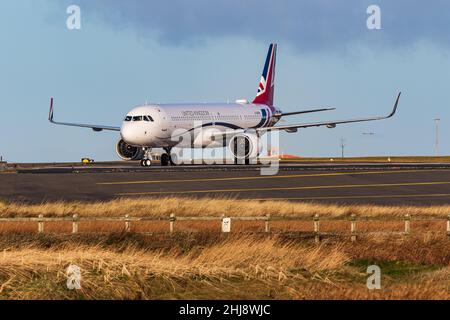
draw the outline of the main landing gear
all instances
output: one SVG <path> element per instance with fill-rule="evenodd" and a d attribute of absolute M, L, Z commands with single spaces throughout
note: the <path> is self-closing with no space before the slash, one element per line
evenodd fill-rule
<path fill-rule="evenodd" d="M 249 165 L 250 163 L 250 155 L 251 147 L 249 139 L 245 137 L 238 136 L 233 138 L 232 145 L 233 160 L 234 160 L 233 164 L 236 165 Z"/>
<path fill-rule="evenodd" d="M 166 166 L 173 165 L 173 166 L 177 165 L 176 162 L 175 160 L 174 162 L 175 155 L 171 155 L 171 149 L 173 148 L 168 147 L 166 148 L 164 148 L 164 149 L 166 153 L 161 154 L 161 166 Z"/>

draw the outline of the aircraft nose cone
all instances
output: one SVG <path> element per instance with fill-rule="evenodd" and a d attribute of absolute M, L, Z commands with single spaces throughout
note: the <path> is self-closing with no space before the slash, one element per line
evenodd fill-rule
<path fill-rule="evenodd" d="M 123 125 L 121 129 L 121 136 L 123 140 L 124 141 L 128 144 L 133 145 L 138 144 L 138 138 L 136 133 L 130 125 Z"/>

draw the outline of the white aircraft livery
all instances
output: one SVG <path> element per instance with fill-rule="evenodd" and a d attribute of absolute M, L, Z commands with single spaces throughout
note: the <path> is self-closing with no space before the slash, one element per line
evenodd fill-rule
<path fill-rule="evenodd" d="M 293 115 L 334 110 L 330 108 L 325 108 L 284 113 L 274 104 L 275 71 L 277 44 L 270 44 L 257 94 L 252 102 L 245 100 L 238 100 L 234 103 L 211 104 L 207 103 L 175 104 L 148 104 L 136 107 L 129 111 L 125 117 L 120 127 L 112 126 L 58 122 L 54 120 L 53 97 L 50 103 L 49 121 L 54 124 L 90 128 L 96 131 L 108 130 L 120 132 L 120 138 L 116 146 L 116 150 L 119 157 L 124 160 L 140 160 L 142 166 L 150 166 L 152 162 L 152 156 L 150 152 L 153 148 L 163 148 L 166 153 L 161 154 L 161 164 L 164 166 L 177 164 L 176 154 L 171 152 L 173 147 L 190 148 L 229 147 L 237 164 L 239 159 L 245 159 L 244 163 L 248 165 L 250 157 L 257 157 L 261 150 L 259 138 L 263 134 L 271 131 L 280 130 L 292 133 L 302 128 L 325 126 L 329 128 L 333 128 L 340 124 L 380 120 L 390 118 L 395 114 L 399 101 L 401 93 L 397 96 L 392 112 L 387 116 L 284 125 L 276 125 L 281 118 Z M 190 139 L 185 139 L 187 133 Z M 242 149 L 243 153 L 238 152 Z"/>

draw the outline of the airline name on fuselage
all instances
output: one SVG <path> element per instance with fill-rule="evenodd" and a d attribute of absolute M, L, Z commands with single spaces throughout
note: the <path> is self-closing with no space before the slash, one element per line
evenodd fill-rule
<path fill-rule="evenodd" d="M 210 115 L 210 112 L 208 111 L 201 110 L 199 111 L 182 111 L 182 115 L 185 116 L 206 116 Z"/>

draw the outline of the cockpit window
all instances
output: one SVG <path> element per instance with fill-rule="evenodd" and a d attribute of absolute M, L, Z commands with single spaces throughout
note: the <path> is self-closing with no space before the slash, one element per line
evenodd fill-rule
<path fill-rule="evenodd" d="M 148 115 L 144 116 L 125 116 L 127 117 L 123 120 L 128 122 L 131 121 L 136 121 L 134 122 L 141 121 L 154 122 L 154 120 L 151 116 L 147 116 Z"/>

